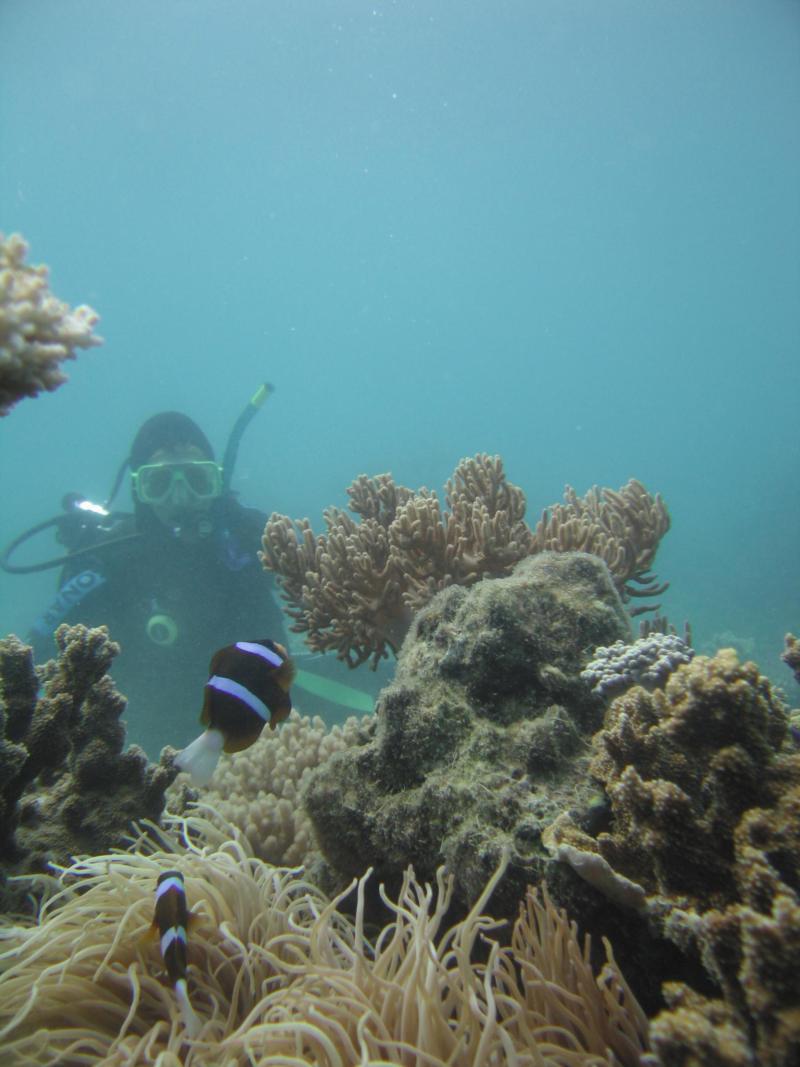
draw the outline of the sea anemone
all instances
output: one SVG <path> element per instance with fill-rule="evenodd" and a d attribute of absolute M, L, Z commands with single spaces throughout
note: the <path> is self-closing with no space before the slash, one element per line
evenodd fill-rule
<path fill-rule="evenodd" d="M 409 869 L 395 900 L 379 887 L 392 918 L 373 940 L 364 932 L 368 872 L 352 884 L 356 908 L 352 919 L 337 910 L 347 893 L 331 900 L 303 878 L 303 869 L 275 868 L 253 857 L 244 837 L 232 828 L 225 833 L 199 809 L 159 830 L 146 827 L 130 851 L 80 859 L 60 871 L 60 889 L 45 902 L 36 924 L 4 927 L 0 944 L 0 1041 L 5 1065 L 208 1067 L 399 1065 L 509 1065 L 515 1067 L 637 1064 L 647 1045 L 647 1020 L 610 956 L 598 977 L 591 970 L 588 939 L 581 949 L 575 928 L 545 895 L 530 890 L 507 946 L 492 934 L 503 925 L 485 914 L 486 903 L 505 871 L 503 861 L 466 918 L 445 929 L 453 882 L 440 868 L 434 887 L 419 884 Z M 202 1027 L 194 1038 L 185 1032 L 172 989 L 162 980 L 157 946 L 146 944 L 157 876 L 170 868 L 183 872 L 189 904 L 196 917 L 189 936 L 188 991 Z"/>

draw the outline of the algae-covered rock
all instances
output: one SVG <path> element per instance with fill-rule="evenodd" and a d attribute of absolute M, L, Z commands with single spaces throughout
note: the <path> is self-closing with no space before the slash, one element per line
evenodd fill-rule
<path fill-rule="evenodd" d="M 546 858 L 541 831 L 566 809 L 579 824 L 590 817 L 595 790 L 586 771 L 589 738 L 602 722 L 603 705 L 579 676 L 597 646 L 631 637 L 628 618 L 605 563 L 584 553 L 544 553 L 522 561 L 508 578 L 485 580 L 470 588 L 452 587 L 441 592 L 417 617 L 399 655 L 396 677 L 379 698 L 372 736 L 364 745 L 339 754 L 312 774 L 304 798 L 324 855 L 339 877 L 351 877 L 372 864 L 383 878 L 392 878 L 412 862 L 420 880 L 433 878 L 437 866 L 444 860 L 456 876 L 456 898 L 466 905 L 474 900 L 507 845 L 512 861 L 501 891 L 510 910 L 527 883 L 539 881 Z"/>

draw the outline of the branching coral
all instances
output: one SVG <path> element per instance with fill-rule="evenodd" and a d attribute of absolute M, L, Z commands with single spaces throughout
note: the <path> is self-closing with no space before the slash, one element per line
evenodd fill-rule
<path fill-rule="evenodd" d="M 105 630 L 63 625 L 55 633 L 59 656 L 36 672 L 30 648 L 12 636 L 0 642 L 0 860 L 10 871 L 46 870 L 49 860 L 65 861 L 73 852 L 107 848 L 120 843 L 133 819 L 146 817 L 157 819 L 162 811 L 166 786 L 175 774 L 167 760 L 160 766 L 149 765 L 143 752 L 133 745 L 124 752 L 124 724 L 119 720 L 126 704 L 106 672 L 118 650 Z"/>
<path fill-rule="evenodd" d="M 14 404 L 24 397 L 36 396 L 41 390 L 54 390 L 67 379 L 59 367 L 64 360 L 74 358 L 76 349 L 100 344 L 102 339 L 91 333 L 99 316 L 86 304 L 73 309 L 53 296 L 48 287 L 48 270 L 46 266 L 31 267 L 24 262 L 29 247 L 17 233 L 6 238 L 0 232 L 0 416 L 7 415 Z"/>
<path fill-rule="evenodd" d="M 569 485 L 565 491 L 565 502 L 545 510 L 535 530 L 535 550 L 582 551 L 598 556 L 606 562 L 624 598 L 659 596 L 668 586 L 660 583 L 650 573 L 658 545 L 670 526 L 669 515 L 660 495 L 651 496 L 640 482 L 632 479 L 618 491 L 595 486 L 581 499 Z M 650 609 L 633 609 L 631 614 Z"/>
<path fill-rule="evenodd" d="M 275 733 L 265 731 L 254 745 L 229 760 L 224 758 L 210 785 L 202 790 L 193 789 L 186 784 L 188 776 L 180 776 L 167 792 L 167 804 L 171 811 L 181 813 L 197 798 L 212 806 L 226 821 L 242 831 L 255 857 L 272 864 L 291 866 L 311 863 L 316 855 L 316 847 L 309 817 L 300 799 L 301 790 L 312 770 L 329 759 L 334 753 L 343 751 L 364 739 L 359 721 L 352 716 L 345 724 L 328 729 L 319 717 L 307 718 L 294 711 Z"/>
<path fill-rule="evenodd" d="M 315 535 L 307 518 L 295 521 L 275 512 L 265 526 L 261 557 L 264 567 L 277 575 L 296 632 L 305 632 L 308 646 L 316 651 L 332 650 L 352 667 L 370 660 L 373 666 L 390 651 L 397 653 L 414 614 L 440 590 L 451 585 L 469 586 L 484 578 L 506 576 L 521 559 L 544 550 L 584 550 L 604 558 L 623 598 L 663 592 L 646 572 L 652 563 L 659 541 L 670 525 L 664 503 L 633 480 L 617 492 L 593 489 L 582 501 L 568 486 L 566 503 L 546 512 L 534 534 L 524 521 L 526 502 L 522 490 L 507 481 L 500 458 L 481 454 L 461 461 L 447 484 L 444 511 L 435 493 L 397 486 L 390 475 L 360 476 L 348 489 L 351 510 L 362 517 L 359 523 L 337 507 L 325 510 L 326 534 Z"/>
<path fill-rule="evenodd" d="M 62 873 L 64 891 L 46 904 L 39 925 L 4 930 L 0 983 L 0 1040 L 7 1065 L 101 1064 L 260 1067 L 295 1064 L 343 1067 L 392 1063 L 420 1067 L 511 1065 L 518 1067 L 634 1067 L 647 1047 L 647 1022 L 609 954 L 601 975 L 593 976 L 588 944 L 580 947 L 574 926 L 531 890 L 506 948 L 493 935 L 499 924 L 484 914 L 487 902 L 503 873 L 501 864 L 464 920 L 445 927 L 452 885 L 440 869 L 434 890 L 407 872 L 396 900 L 382 894 L 391 919 L 372 941 L 365 932 L 365 894 L 369 873 L 354 883 L 355 916 L 349 921 L 336 911 L 342 897 L 329 902 L 296 871 L 271 867 L 251 858 L 241 838 L 231 832 L 224 844 L 185 848 L 162 833 L 167 850 L 113 854 L 80 860 Z M 141 939 L 152 917 L 154 884 L 160 871 L 181 869 L 190 905 L 198 917 L 189 941 L 189 992 L 203 1026 L 195 1039 L 184 1033 L 171 991 L 158 980 L 157 948 L 145 949 Z M 184 838 L 215 834 L 195 815 L 184 822 Z"/>
<path fill-rule="evenodd" d="M 423 489 L 415 493 L 394 483 L 390 475 L 360 476 L 348 489 L 351 510 L 362 517 L 359 523 L 337 507 L 325 510 L 327 533 L 315 536 L 307 519 L 294 522 L 287 517 L 273 513 L 264 529 L 262 563 L 277 574 L 297 632 L 307 632 L 307 645 L 315 651 L 333 650 L 352 667 L 371 659 L 374 667 L 390 648 L 396 654 L 414 613 L 439 590 L 451 584 L 468 585 L 486 576 L 502 576 L 530 552 L 531 534 L 524 522 L 525 500 L 521 490 L 506 481 L 500 458 L 480 455 L 461 462 L 447 486 L 446 500 L 449 511 L 443 513 L 436 495 Z"/>

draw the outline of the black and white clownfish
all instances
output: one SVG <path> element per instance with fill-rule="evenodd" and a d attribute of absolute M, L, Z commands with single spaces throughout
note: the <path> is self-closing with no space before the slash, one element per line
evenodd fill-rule
<path fill-rule="evenodd" d="M 187 907 L 183 874 L 172 869 L 159 875 L 156 888 L 153 932 L 159 937 L 162 957 L 169 980 L 173 986 L 184 1026 L 189 1037 L 196 1037 L 201 1027 L 201 1021 L 194 1011 L 189 998 L 186 979 L 187 957 L 187 932 L 191 916 Z"/>
<path fill-rule="evenodd" d="M 246 749 L 258 739 L 266 723 L 273 729 L 289 715 L 292 706 L 289 689 L 295 674 L 295 667 L 285 648 L 268 638 L 252 641 L 241 641 L 217 651 L 211 660 L 200 720 L 208 729 L 176 756 L 175 763 L 181 769 L 190 773 L 195 784 L 206 784 L 212 776 L 221 752 L 234 753 Z"/>

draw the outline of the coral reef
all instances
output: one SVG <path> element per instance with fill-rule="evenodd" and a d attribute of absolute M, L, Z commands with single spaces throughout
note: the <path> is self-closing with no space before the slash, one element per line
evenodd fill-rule
<path fill-rule="evenodd" d="M 186 848 L 163 832 L 164 849 L 148 852 L 143 840 L 136 852 L 81 859 L 61 873 L 62 893 L 47 903 L 37 925 L 4 929 L 3 973 L 0 977 L 0 1036 L 4 1064 L 26 1066 L 58 1063 L 150 1065 L 253 1067 L 270 1064 L 309 1064 L 321 1067 L 395 1063 L 431 1067 L 509 1064 L 555 1067 L 636 1067 L 648 1047 L 647 1021 L 607 949 L 601 974 L 593 974 L 588 943 L 580 945 L 576 930 L 545 896 L 529 891 L 507 945 L 495 935 L 501 925 L 484 913 L 503 872 L 503 858 L 462 922 L 446 925 L 453 880 L 437 869 L 434 887 L 422 884 L 407 870 L 395 899 L 380 890 L 390 918 L 374 939 L 365 934 L 365 902 L 369 872 L 347 890 L 356 912 L 350 921 L 336 911 L 346 894 L 330 902 L 295 871 L 271 867 L 251 857 L 241 836 L 230 827 L 213 846 Z M 151 921 L 157 876 L 173 868 L 183 872 L 189 904 L 198 916 L 189 935 L 189 995 L 203 1026 L 195 1038 L 184 1032 L 171 989 L 158 980 L 157 948 L 145 949 L 142 937 Z M 184 822 L 183 841 L 216 834 L 191 816 Z"/>
<path fill-rule="evenodd" d="M 672 674 L 664 689 L 650 693 L 637 686 L 616 699 L 609 708 L 602 731 L 596 738 L 597 751 L 591 769 L 610 797 L 614 826 L 613 834 L 599 835 L 600 851 L 615 869 L 682 907 L 704 910 L 731 902 L 733 887 L 730 875 L 734 832 L 743 814 L 751 808 L 773 806 L 785 785 L 786 765 L 779 752 L 787 732 L 786 709 L 753 663 L 740 664 L 732 650 L 721 650 L 714 658 L 698 657 Z"/>
<path fill-rule="evenodd" d="M 309 817 L 300 800 L 301 790 L 312 770 L 329 759 L 334 753 L 363 742 L 363 727 L 359 719 L 351 717 L 341 726 L 327 728 L 319 717 L 309 718 L 294 710 L 276 732 L 264 733 L 249 749 L 221 762 L 209 786 L 198 790 L 189 784 L 187 775 L 179 775 L 167 792 L 167 807 L 171 813 L 181 814 L 199 802 L 213 810 L 244 835 L 255 857 L 277 866 L 314 866 L 318 855 Z"/>
<path fill-rule="evenodd" d="M 800 993 L 797 976 L 800 971 L 800 787 L 796 786 L 784 793 L 773 809 L 753 809 L 743 817 L 734 834 L 735 857 L 732 874 L 740 902 L 689 919 L 700 949 L 703 962 L 724 996 L 703 997 L 684 983 L 667 983 L 665 993 L 669 1009 L 658 1017 L 652 1031 L 660 1062 L 667 1066 L 694 1063 L 770 1067 L 779 1067 L 800 1062 Z"/>
<path fill-rule="evenodd" d="M 781 656 L 782 661 L 793 671 L 795 680 L 800 686 L 800 639 L 788 632 L 785 637 L 785 649 Z M 800 708 L 794 708 L 789 713 L 789 729 L 795 746 L 800 747 Z"/>
<path fill-rule="evenodd" d="M 501 458 L 481 454 L 461 461 L 447 484 L 444 512 L 435 493 L 396 485 L 389 473 L 370 478 L 363 474 L 349 487 L 350 509 L 361 517 L 360 523 L 335 506 L 324 511 L 327 533 L 315 535 L 307 518 L 295 521 L 273 512 L 263 534 L 261 561 L 278 579 L 295 632 L 305 633 L 308 646 L 315 651 L 333 651 L 353 668 L 369 660 L 373 666 L 390 651 L 397 654 L 415 613 L 440 590 L 452 585 L 469 586 L 486 577 L 506 576 L 522 558 L 545 551 L 587 551 L 605 560 L 622 598 L 659 595 L 664 589 L 648 572 L 661 539 L 669 527 L 669 515 L 659 496 L 653 497 L 633 479 L 618 491 L 594 488 L 581 499 L 568 485 L 564 503 L 545 511 L 534 532 L 524 522 L 526 503 L 523 491 L 506 479 Z"/>
<path fill-rule="evenodd" d="M 333 650 L 352 667 L 371 659 L 373 666 L 390 650 L 396 654 L 416 610 L 428 602 L 435 592 L 451 584 L 468 585 L 485 576 L 505 574 L 531 551 L 531 532 L 523 521 L 525 502 L 523 491 L 507 482 L 500 459 L 482 455 L 460 463 L 447 487 L 446 500 L 449 511 L 443 513 L 436 495 L 423 489 L 416 493 L 394 483 L 390 475 L 360 476 L 348 489 L 351 510 L 362 517 L 359 523 L 335 506 L 325 510 L 327 533 L 316 537 L 307 519 L 295 521 L 274 513 L 265 525 L 261 563 L 277 575 L 296 632 L 305 632 L 308 646 L 315 651 Z"/>
<path fill-rule="evenodd" d="M 688 620 L 684 620 L 681 634 L 665 614 L 657 611 L 654 615 L 639 620 L 638 637 L 644 638 L 657 634 L 662 634 L 679 636 L 688 647 L 694 648 L 691 625 Z M 715 645 L 714 651 L 722 645 Z"/>
<path fill-rule="evenodd" d="M 619 641 L 610 646 L 596 648 L 593 659 L 580 675 L 591 687 L 592 691 L 605 698 L 611 694 L 637 684 L 650 688 L 662 684 L 679 664 L 690 662 L 695 653 L 677 634 L 662 633 L 652 633 L 629 644 Z"/>
<path fill-rule="evenodd" d="M 76 349 L 101 344 L 102 340 L 92 332 L 99 316 L 89 307 L 82 305 L 73 309 L 56 298 L 48 288 L 48 267 L 26 265 L 27 245 L 20 235 L 14 233 L 7 238 L 0 232 L 0 416 L 7 415 L 12 407 L 23 397 L 33 397 L 43 390 L 54 390 L 67 379 L 59 367 L 64 360 L 74 358 Z"/>
<path fill-rule="evenodd" d="M 75 852 L 100 851 L 122 843 L 133 819 L 147 817 L 156 821 L 163 810 L 165 788 L 176 774 L 166 753 L 159 765 L 149 765 L 143 752 L 134 746 L 123 752 L 125 735 L 120 717 L 126 704 L 106 672 L 118 650 L 104 628 L 60 625 L 55 635 L 59 656 L 36 672 L 30 648 L 13 636 L 0 641 L 0 862 L 7 873 L 46 871 L 52 862 L 63 862 Z"/>
<path fill-rule="evenodd" d="M 782 661 L 793 671 L 795 681 L 800 685 L 800 639 L 788 632 L 785 637 L 785 648 L 781 656 Z"/>
<path fill-rule="evenodd" d="M 563 813 L 544 836 L 553 853 L 618 905 L 616 890 L 623 881 L 638 888 L 628 902 L 645 912 L 651 929 L 676 945 L 689 963 L 699 961 L 706 970 L 703 990 L 683 981 L 669 983 L 665 989 L 669 1009 L 653 1024 L 654 1045 L 661 1064 L 778 1065 L 797 1062 L 800 1055 L 800 990 L 796 977 L 800 959 L 800 758 L 787 747 L 787 709 L 753 663 L 740 663 L 730 648 L 711 658 L 700 656 L 673 671 L 663 690 L 648 691 L 636 685 L 610 704 L 602 731 L 595 736 L 591 772 L 603 786 L 611 804 L 606 829 L 593 836 Z M 594 876 L 604 870 L 606 883 Z"/>
<path fill-rule="evenodd" d="M 597 556 L 605 561 L 618 586 L 623 599 L 658 596 L 666 590 L 668 584 L 660 584 L 650 572 L 659 543 L 670 527 L 669 514 L 659 494 L 651 496 L 639 481 L 632 479 L 618 490 L 594 487 L 581 499 L 569 485 L 565 491 L 565 501 L 544 511 L 535 531 L 536 551 L 583 551 Z M 631 609 L 632 616 L 644 611 L 656 610 L 658 605 Z"/>
<path fill-rule="evenodd" d="M 304 798 L 324 857 L 343 878 L 357 875 L 373 864 L 381 877 L 396 877 L 411 862 L 422 878 L 432 878 L 442 860 L 455 874 L 455 898 L 467 907 L 474 901 L 505 843 L 512 849 L 509 869 L 496 904 L 514 910 L 528 882 L 539 882 L 547 862 L 540 832 L 563 810 L 590 810 L 597 791 L 586 775 L 588 740 L 602 721 L 602 704 L 580 679 L 580 671 L 596 646 L 630 635 L 629 620 L 605 564 L 596 557 L 578 553 L 543 553 L 520 562 L 510 577 L 485 581 L 468 589 L 453 585 L 439 594 L 417 616 L 399 657 L 395 680 L 380 695 L 370 740 L 334 756 L 310 775 Z"/>

